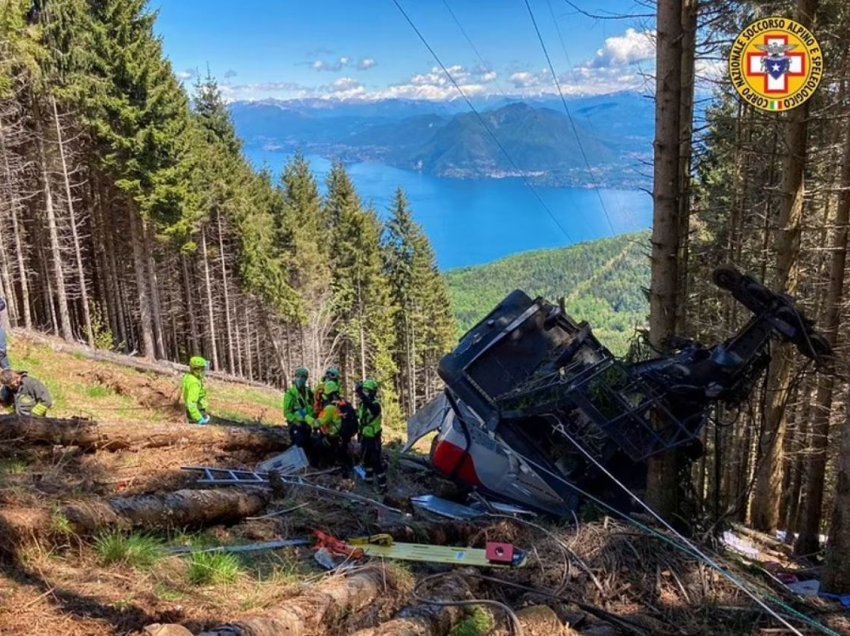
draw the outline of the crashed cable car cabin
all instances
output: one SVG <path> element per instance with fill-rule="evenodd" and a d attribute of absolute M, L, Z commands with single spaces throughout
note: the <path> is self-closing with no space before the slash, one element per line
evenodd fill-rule
<path fill-rule="evenodd" d="M 575 510 L 582 499 L 578 489 L 616 504 L 612 484 L 600 466 L 638 490 L 645 479 L 645 462 L 649 457 L 678 447 L 701 453 L 699 435 L 715 402 L 734 404 L 746 399 L 769 362 L 774 341 L 792 342 L 804 356 L 823 363 L 832 355 L 828 341 L 818 334 L 790 297 L 773 292 L 757 281 L 729 266 L 715 270 L 714 281 L 752 312 L 752 318 L 732 337 L 709 348 L 692 341 L 680 341 L 674 354 L 636 363 L 622 362 L 597 340 L 588 324 L 573 321 L 560 306 L 515 290 L 464 336 L 455 349 L 441 360 L 439 371 L 447 390 L 415 415 L 410 422 L 410 443 L 432 429 L 440 431 L 431 449 L 431 463 L 438 472 L 493 499 L 514 502 L 537 511 L 560 516 Z"/>

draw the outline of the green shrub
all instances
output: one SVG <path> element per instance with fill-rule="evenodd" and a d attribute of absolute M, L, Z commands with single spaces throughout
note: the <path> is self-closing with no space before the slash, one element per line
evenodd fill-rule
<path fill-rule="evenodd" d="M 198 552 L 190 555 L 187 575 L 190 582 L 196 585 L 214 585 L 234 582 L 239 576 L 241 569 L 239 560 L 234 555 L 220 552 Z"/>
<path fill-rule="evenodd" d="M 454 627 L 450 633 L 450 636 L 485 636 L 491 633 L 495 626 L 495 622 L 491 614 L 483 608 L 478 607 L 474 607 L 468 616 Z"/>
<path fill-rule="evenodd" d="M 157 539 L 146 535 L 134 534 L 126 536 L 118 532 L 112 532 L 101 536 L 96 543 L 96 549 L 105 564 L 121 563 L 133 567 L 144 568 L 151 567 L 163 554 L 162 543 Z"/>

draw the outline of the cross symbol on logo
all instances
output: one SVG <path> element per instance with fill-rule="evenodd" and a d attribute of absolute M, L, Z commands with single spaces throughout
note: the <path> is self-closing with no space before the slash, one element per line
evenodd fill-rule
<path fill-rule="evenodd" d="M 764 94 L 778 94 L 783 95 L 788 93 L 787 77 L 802 77 L 806 75 L 805 62 L 805 54 L 801 52 L 786 52 L 783 59 L 772 59 L 765 53 L 748 52 L 747 57 L 747 75 L 752 76 L 760 76 L 764 78 Z M 775 42 L 785 46 L 788 42 L 788 35 L 776 34 L 766 34 L 764 38 L 764 45 L 768 46 Z M 787 70 L 781 73 L 782 67 L 787 65 Z"/>

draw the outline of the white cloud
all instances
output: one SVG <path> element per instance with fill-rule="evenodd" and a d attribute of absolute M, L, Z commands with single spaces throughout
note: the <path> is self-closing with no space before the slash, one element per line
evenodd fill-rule
<path fill-rule="evenodd" d="M 628 28 L 622 36 L 614 36 L 606 39 L 603 48 L 597 50 L 596 56 L 585 65 L 590 67 L 599 68 L 628 65 L 652 59 L 655 55 L 655 31 L 647 31 L 639 32 L 632 28 Z"/>
<path fill-rule="evenodd" d="M 176 77 L 181 81 L 185 81 L 192 78 L 195 74 L 194 71 L 186 70 L 176 73 Z"/>
<path fill-rule="evenodd" d="M 350 77 L 342 77 L 334 81 L 331 86 L 334 91 L 345 91 L 354 89 L 362 87 L 362 84 L 356 80 Z"/>
<path fill-rule="evenodd" d="M 494 71 L 487 71 L 482 73 L 479 78 L 481 82 L 487 83 L 497 80 L 498 74 Z"/>
<path fill-rule="evenodd" d="M 509 80 L 515 88 L 521 89 L 522 88 L 527 88 L 541 85 L 541 78 L 539 75 L 525 71 L 513 73 L 509 78 Z"/>
<path fill-rule="evenodd" d="M 360 70 L 368 70 L 374 67 L 377 63 L 375 59 L 370 57 L 366 57 L 361 59 L 356 67 Z"/>
<path fill-rule="evenodd" d="M 332 61 L 322 60 L 316 60 L 310 65 L 314 70 L 319 71 L 337 72 L 350 64 L 350 58 L 346 56 L 342 56 L 337 59 Z"/>

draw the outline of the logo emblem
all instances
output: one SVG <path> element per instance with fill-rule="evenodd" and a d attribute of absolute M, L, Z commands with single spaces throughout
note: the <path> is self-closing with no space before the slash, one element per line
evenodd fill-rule
<path fill-rule="evenodd" d="M 815 37 L 807 28 L 792 20 L 780 17 L 771 17 L 758 20 L 747 26 L 736 38 L 729 55 L 729 75 L 734 87 L 742 100 L 758 109 L 766 111 L 781 111 L 791 109 L 801 105 L 813 95 L 823 76 L 824 67 L 822 51 Z"/>

